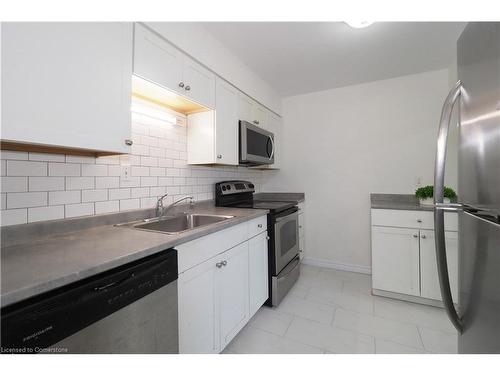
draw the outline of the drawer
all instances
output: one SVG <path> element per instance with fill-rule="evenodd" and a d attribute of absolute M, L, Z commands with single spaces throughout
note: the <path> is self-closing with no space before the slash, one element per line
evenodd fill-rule
<path fill-rule="evenodd" d="M 247 224 L 247 228 L 248 234 L 247 238 L 251 238 L 265 231 L 267 231 L 267 215 L 266 215 L 250 220 Z"/>
<path fill-rule="evenodd" d="M 242 223 L 226 229 L 207 235 L 186 243 L 175 246 L 178 254 L 178 272 L 181 273 L 229 249 L 247 240 L 248 239 L 247 230 L 247 223 Z"/>
<path fill-rule="evenodd" d="M 371 209 L 371 224 L 375 226 L 403 227 L 407 228 L 426 229 L 434 230 L 434 220 L 432 211 L 401 210 Z M 445 212 L 445 230 L 452 231 L 458 231 L 458 215 L 453 212 Z"/>

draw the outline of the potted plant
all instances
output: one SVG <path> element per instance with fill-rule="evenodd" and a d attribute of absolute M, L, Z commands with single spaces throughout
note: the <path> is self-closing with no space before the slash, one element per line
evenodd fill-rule
<path fill-rule="evenodd" d="M 421 205 L 428 206 L 433 206 L 433 186 L 429 185 L 424 187 L 418 188 L 415 193 L 416 197 L 419 199 Z M 444 196 L 443 203 L 450 203 L 451 200 L 456 198 L 457 196 L 456 192 L 451 188 L 444 186 Z"/>

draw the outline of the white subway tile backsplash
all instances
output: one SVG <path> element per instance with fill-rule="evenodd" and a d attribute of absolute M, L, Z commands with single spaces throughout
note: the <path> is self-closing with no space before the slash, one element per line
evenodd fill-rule
<path fill-rule="evenodd" d="M 140 199 L 127 199 L 125 200 L 120 200 L 120 205 L 119 207 L 120 211 L 135 209 L 141 208 L 140 207 Z"/>
<path fill-rule="evenodd" d="M 96 163 L 96 159 L 95 157 L 87 156 L 70 155 L 66 155 L 66 162 L 68 163 L 87 164 L 94 164 Z"/>
<path fill-rule="evenodd" d="M 28 219 L 28 209 L 24 208 L 22 209 L 18 209 L 2 210 L 1 213 L 1 222 L 0 224 L 3 226 L 12 225 L 23 224 L 27 223 Z"/>
<path fill-rule="evenodd" d="M 29 191 L 50 191 L 65 190 L 65 177 L 29 177 Z"/>
<path fill-rule="evenodd" d="M 106 165 L 90 164 L 82 164 L 81 169 L 81 175 L 84 176 L 107 176 L 108 174 L 108 166 Z"/>
<path fill-rule="evenodd" d="M 13 192 L 23 192 L 28 191 L 28 177 L 2 177 L 0 181 L 1 183 L 1 191 L 6 193 Z"/>
<path fill-rule="evenodd" d="M 48 168 L 48 172 L 49 176 L 80 176 L 81 170 L 81 165 L 79 164 L 65 163 L 49 163 Z"/>
<path fill-rule="evenodd" d="M 108 201 L 108 189 L 96 189 L 94 190 L 82 190 L 81 195 L 82 193 L 82 197 L 81 201 L 84 202 Z"/>
<path fill-rule="evenodd" d="M 101 188 L 116 188 L 120 187 L 120 177 L 96 177 L 96 188 L 100 189 Z"/>
<path fill-rule="evenodd" d="M 73 190 L 90 189 L 94 189 L 95 185 L 95 178 L 93 177 L 66 177 L 66 190 Z"/>
<path fill-rule="evenodd" d="M 65 208 L 65 217 L 67 218 L 79 216 L 94 215 L 94 203 L 83 203 L 81 204 L 74 204 L 66 205 Z"/>
<path fill-rule="evenodd" d="M 22 193 L 7 193 L 7 209 L 20 208 L 24 208 L 42 206 L 47 206 L 47 192 L 26 192 Z"/>
<path fill-rule="evenodd" d="M 20 161 L 18 160 L 7 160 L 7 176 L 47 176 L 47 163 L 43 162 Z"/>
<path fill-rule="evenodd" d="M 96 202 L 95 205 L 95 213 L 96 215 L 101 214 L 115 212 L 119 211 L 119 201 L 106 201 L 104 202 Z"/>
<path fill-rule="evenodd" d="M 64 206 L 60 206 L 38 207 L 32 208 L 28 208 L 28 222 L 33 222 L 50 220 L 61 219 L 65 217 L 64 212 Z"/>
<path fill-rule="evenodd" d="M 29 155 L 29 160 L 32 161 L 39 161 L 58 162 L 65 162 L 65 155 L 61 154 L 38 153 L 35 152 L 30 152 Z"/>
<path fill-rule="evenodd" d="M 132 188 L 131 191 L 131 198 L 138 198 L 145 197 L 149 196 L 150 190 L 150 188 L 146 187 L 139 187 L 135 188 Z"/>
<path fill-rule="evenodd" d="M 109 200 L 114 200 L 127 199 L 131 197 L 131 189 L 129 188 L 121 188 L 117 189 L 109 189 Z"/>
<path fill-rule="evenodd" d="M 0 153 L 0 158 L 4 160 L 28 160 L 28 154 L 24 152 L 17 151 L 1 150 Z"/>
<path fill-rule="evenodd" d="M 133 114 L 132 137 L 134 144 L 129 155 L 118 155 L 98 157 L 10 151 L 1 151 L 0 156 L 0 174 L 2 175 L 1 192 L 2 225 L 7 225 L 85 215 L 99 214 L 154 206 L 158 197 L 166 193 L 165 205 L 181 195 L 192 194 L 196 200 L 213 199 L 215 182 L 230 179 L 243 179 L 253 181 L 258 190 L 263 172 L 240 167 L 225 167 L 195 166 L 187 165 L 187 128 Z M 125 180 L 121 178 L 124 166 L 130 167 L 130 176 Z"/>
<path fill-rule="evenodd" d="M 57 191 L 49 192 L 49 205 L 58 205 L 65 204 L 80 203 L 81 201 L 81 192 L 78 190 L 74 190 L 70 191 Z"/>

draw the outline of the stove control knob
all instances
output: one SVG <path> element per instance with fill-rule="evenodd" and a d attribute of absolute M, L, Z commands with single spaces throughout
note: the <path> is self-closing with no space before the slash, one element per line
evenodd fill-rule
<path fill-rule="evenodd" d="M 254 188 L 254 184 L 251 183 L 247 186 L 250 188 Z"/>
<path fill-rule="evenodd" d="M 229 185 L 225 186 L 227 187 L 227 190 L 231 190 L 231 186 Z"/>
<path fill-rule="evenodd" d="M 222 191 L 226 191 L 226 186 L 222 186 Z"/>

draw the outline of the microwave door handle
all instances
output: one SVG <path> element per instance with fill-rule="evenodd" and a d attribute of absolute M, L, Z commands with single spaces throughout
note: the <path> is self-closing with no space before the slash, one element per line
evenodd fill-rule
<path fill-rule="evenodd" d="M 269 160 L 272 160 L 274 156 L 275 150 L 275 144 L 272 136 L 269 136 L 269 138 L 271 142 L 272 150 L 271 154 L 269 158 Z"/>

